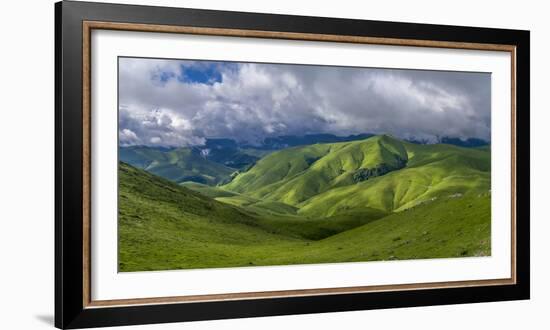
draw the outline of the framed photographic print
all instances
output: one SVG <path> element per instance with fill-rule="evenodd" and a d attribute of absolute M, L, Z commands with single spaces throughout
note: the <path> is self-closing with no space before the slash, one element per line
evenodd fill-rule
<path fill-rule="evenodd" d="M 56 327 L 73 328 L 169 322 L 523 299 L 529 299 L 529 31 L 340 19 L 62 1 L 56 5 Z"/>

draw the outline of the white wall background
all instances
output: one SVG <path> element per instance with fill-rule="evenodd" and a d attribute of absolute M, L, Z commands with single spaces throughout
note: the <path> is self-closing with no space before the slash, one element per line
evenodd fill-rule
<path fill-rule="evenodd" d="M 430 307 L 247 319 L 129 327 L 124 329 L 306 329 L 314 327 L 318 329 L 363 329 L 367 328 L 408 329 L 548 329 L 550 322 L 546 315 L 550 305 L 550 241 L 547 237 L 550 231 L 546 184 L 550 183 L 549 158 L 547 151 L 547 127 L 550 123 L 548 95 L 550 73 L 548 36 L 550 32 L 550 23 L 545 1 L 465 0 L 448 2 L 435 0 L 337 1 L 307 1 L 285 0 L 269 1 L 221 0 L 181 1 L 159 0 L 116 1 L 118 2 L 228 10 L 382 20 L 524 29 L 531 30 L 532 118 L 531 122 L 532 228 L 532 299 L 528 301 Z M 54 97 L 53 0 L 7 1 L 0 11 L 0 148 L 0 329 L 51 329 L 53 324 L 54 164 Z"/>

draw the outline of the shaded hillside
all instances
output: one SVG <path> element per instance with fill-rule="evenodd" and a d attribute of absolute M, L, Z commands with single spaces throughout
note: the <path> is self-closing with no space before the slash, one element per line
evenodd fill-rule
<path fill-rule="evenodd" d="M 123 147 L 119 148 L 119 159 L 129 164 L 178 183 L 183 182 L 190 181 L 213 185 L 228 179 L 235 170 L 223 165 L 209 160 L 201 154 L 201 150 L 194 148 L 182 148 L 166 150 L 142 146 L 134 146 L 132 147 Z"/>

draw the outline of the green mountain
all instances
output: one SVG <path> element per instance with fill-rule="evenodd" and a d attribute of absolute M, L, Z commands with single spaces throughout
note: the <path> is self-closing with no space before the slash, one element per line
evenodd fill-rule
<path fill-rule="evenodd" d="M 292 205 L 296 205 L 318 194 L 334 188 L 349 185 L 372 178 L 403 167 L 407 160 L 407 152 L 398 141 L 386 136 L 379 136 L 364 140 L 327 144 L 318 144 L 301 147 L 290 148 L 270 154 L 262 159 L 248 171 L 235 177 L 225 188 L 229 190 L 247 194 L 254 197 L 271 200 L 277 200 Z"/>
<path fill-rule="evenodd" d="M 262 201 L 237 193 L 227 193 L 223 188 L 192 184 L 185 184 L 195 189 L 201 189 L 218 199 L 240 197 L 245 201 L 243 207 L 223 203 L 170 181 L 123 163 L 119 163 L 119 272 L 136 271 L 265 265 L 279 265 L 336 262 L 476 256 L 490 255 L 490 192 L 476 194 L 472 191 L 463 195 L 441 195 L 400 212 L 392 213 L 366 207 L 328 217 L 318 217 L 295 214 L 280 202 L 274 203 Z M 375 177 L 372 181 L 381 179 L 402 170 L 395 171 Z M 413 161 L 410 153 L 408 163 L 421 165 Z M 264 202 L 265 207 L 255 205 Z M 248 203 L 257 206 L 249 208 Z"/>
<path fill-rule="evenodd" d="M 174 149 L 164 149 L 141 146 L 119 147 L 119 160 L 178 183 L 192 181 L 207 184 L 214 185 L 228 179 L 235 169 L 223 165 L 209 160 L 197 148 L 189 147 Z"/>
<path fill-rule="evenodd" d="M 421 203 L 444 196 L 487 192 L 490 188 L 490 153 L 488 148 L 465 148 L 449 145 L 422 145 L 401 141 L 386 135 L 382 135 L 358 141 L 326 144 L 318 144 L 287 149 L 275 152 L 263 158 L 248 171 L 237 176 L 223 188 L 246 196 L 267 201 L 281 202 L 298 208 L 300 214 L 310 216 L 330 216 L 368 208 L 387 212 L 400 211 Z M 233 197 L 228 197 L 223 201 L 227 202 Z"/>

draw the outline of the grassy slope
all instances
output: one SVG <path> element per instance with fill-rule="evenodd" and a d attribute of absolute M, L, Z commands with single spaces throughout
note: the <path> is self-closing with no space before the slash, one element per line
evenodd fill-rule
<path fill-rule="evenodd" d="M 490 154 L 487 148 L 474 149 L 464 148 L 448 145 L 419 145 L 400 141 L 387 136 L 377 136 L 366 140 L 331 144 L 318 144 L 310 146 L 288 149 L 274 153 L 264 158 L 247 172 L 239 175 L 224 188 L 255 198 L 282 202 L 298 207 L 300 214 L 319 217 L 335 215 L 365 208 L 374 208 L 386 212 L 403 210 L 434 197 L 471 192 L 482 193 L 490 188 Z M 398 158 L 409 160 L 407 166 L 403 169 L 361 182 L 357 183 L 352 180 L 353 174 L 360 168 L 368 168 L 382 163 L 394 165 Z"/>
<path fill-rule="evenodd" d="M 263 261 L 255 261 L 259 264 L 275 264 L 288 263 L 289 258 L 294 263 L 313 263 L 386 260 L 400 260 L 430 258 L 463 257 L 470 256 L 485 256 L 490 255 L 490 194 L 470 194 L 462 197 L 450 198 L 443 198 L 422 204 L 403 212 L 395 213 L 351 230 L 346 231 L 319 241 L 309 243 L 308 248 L 295 248 L 282 255 Z"/>
<path fill-rule="evenodd" d="M 320 240 L 357 227 L 364 225 L 388 215 L 389 214 L 373 209 L 362 209 L 361 211 L 348 213 L 325 218 L 321 217 L 306 217 L 287 214 L 273 213 L 260 208 L 256 209 L 247 207 L 247 210 L 251 210 L 257 217 L 259 225 L 272 233 L 307 239 L 308 240 Z"/>
<path fill-rule="evenodd" d="M 487 192 L 490 188 L 490 157 L 488 152 L 472 149 L 461 148 L 448 145 L 436 145 L 428 146 L 422 145 L 406 144 L 409 155 L 409 162 L 406 168 L 399 171 L 392 172 L 380 177 L 354 185 L 331 190 L 326 193 L 315 196 L 302 205 L 300 212 L 311 215 L 329 215 L 351 209 L 360 208 L 366 206 L 388 211 L 400 211 L 411 207 L 417 204 L 431 199 L 455 194 L 478 193 Z"/>
<path fill-rule="evenodd" d="M 456 198 L 441 198 L 417 206 L 407 211 L 385 216 L 377 210 L 369 210 L 370 213 L 341 215 L 333 218 L 308 218 L 290 215 L 280 216 L 258 213 L 221 203 L 146 172 L 121 163 L 119 170 L 120 191 L 119 202 L 119 271 L 158 270 L 171 269 L 312 263 L 329 262 L 485 255 L 489 253 L 490 221 L 490 196 L 471 194 Z"/>
<path fill-rule="evenodd" d="M 154 270 L 218 266 L 221 264 L 242 265 L 248 264 L 248 246 L 262 245 L 267 248 L 274 246 L 282 248 L 300 239 L 272 234 L 258 227 L 254 217 L 239 209 L 216 201 L 146 172 L 121 163 L 119 169 L 119 271 Z"/>
<path fill-rule="evenodd" d="M 261 213 L 292 214 L 296 214 L 298 209 L 290 205 L 278 202 L 270 201 L 263 201 L 255 198 L 229 191 L 221 187 L 215 187 L 193 182 L 185 182 L 180 185 L 197 192 L 207 197 L 213 198 L 218 201 L 228 204 L 241 207 L 245 207 L 249 210 L 254 211 L 258 211 Z"/>
<path fill-rule="evenodd" d="M 278 202 L 257 200 L 247 196 L 241 195 L 232 197 L 224 197 L 214 198 L 218 201 L 243 208 L 248 212 L 256 217 L 258 225 L 273 233 L 316 240 L 324 238 L 365 224 L 388 215 L 388 213 L 380 210 L 368 208 L 363 208 L 359 211 L 340 214 L 329 217 L 315 217 L 301 216 L 297 214 L 298 209 L 290 205 Z"/>
<path fill-rule="evenodd" d="M 278 201 L 295 206 L 308 199 L 318 194 L 340 186 L 353 184 L 353 176 L 359 168 L 371 168 L 382 163 L 392 166 L 396 165 L 399 158 L 406 159 L 407 153 L 399 141 L 387 136 L 378 136 L 364 140 L 326 144 L 318 144 L 286 149 L 271 154 L 263 158 L 250 170 L 237 176 L 234 180 L 225 186 L 226 189 L 249 195 L 256 198 Z"/>
<path fill-rule="evenodd" d="M 316 240 L 330 236 L 340 232 L 354 228 L 380 218 L 389 214 L 377 209 L 364 208 L 357 212 L 350 212 L 330 217 L 317 217 L 297 216 L 298 209 L 290 205 L 279 202 L 269 201 L 264 201 L 248 196 L 230 192 L 219 187 L 214 187 L 192 183 L 185 183 L 181 185 L 224 203 L 242 208 L 255 217 L 258 225 L 270 232 Z"/>
<path fill-rule="evenodd" d="M 223 197 L 227 197 L 238 196 L 238 194 L 224 189 L 219 187 L 206 185 L 204 184 L 193 182 L 184 182 L 180 184 L 180 185 L 191 190 L 198 192 L 205 196 L 212 198 Z"/>
<path fill-rule="evenodd" d="M 235 170 L 225 166 L 208 160 L 201 156 L 200 153 L 192 148 L 181 148 L 168 151 L 164 151 L 146 147 L 135 146 L 120 148 L 119 153 L 120 160 L 130 164 L 136 167 L 144 169 L 152 173 L 163 177 L 175 182 L 194 181 L 210 184 L 216 184 L 228 178 Z"/>

